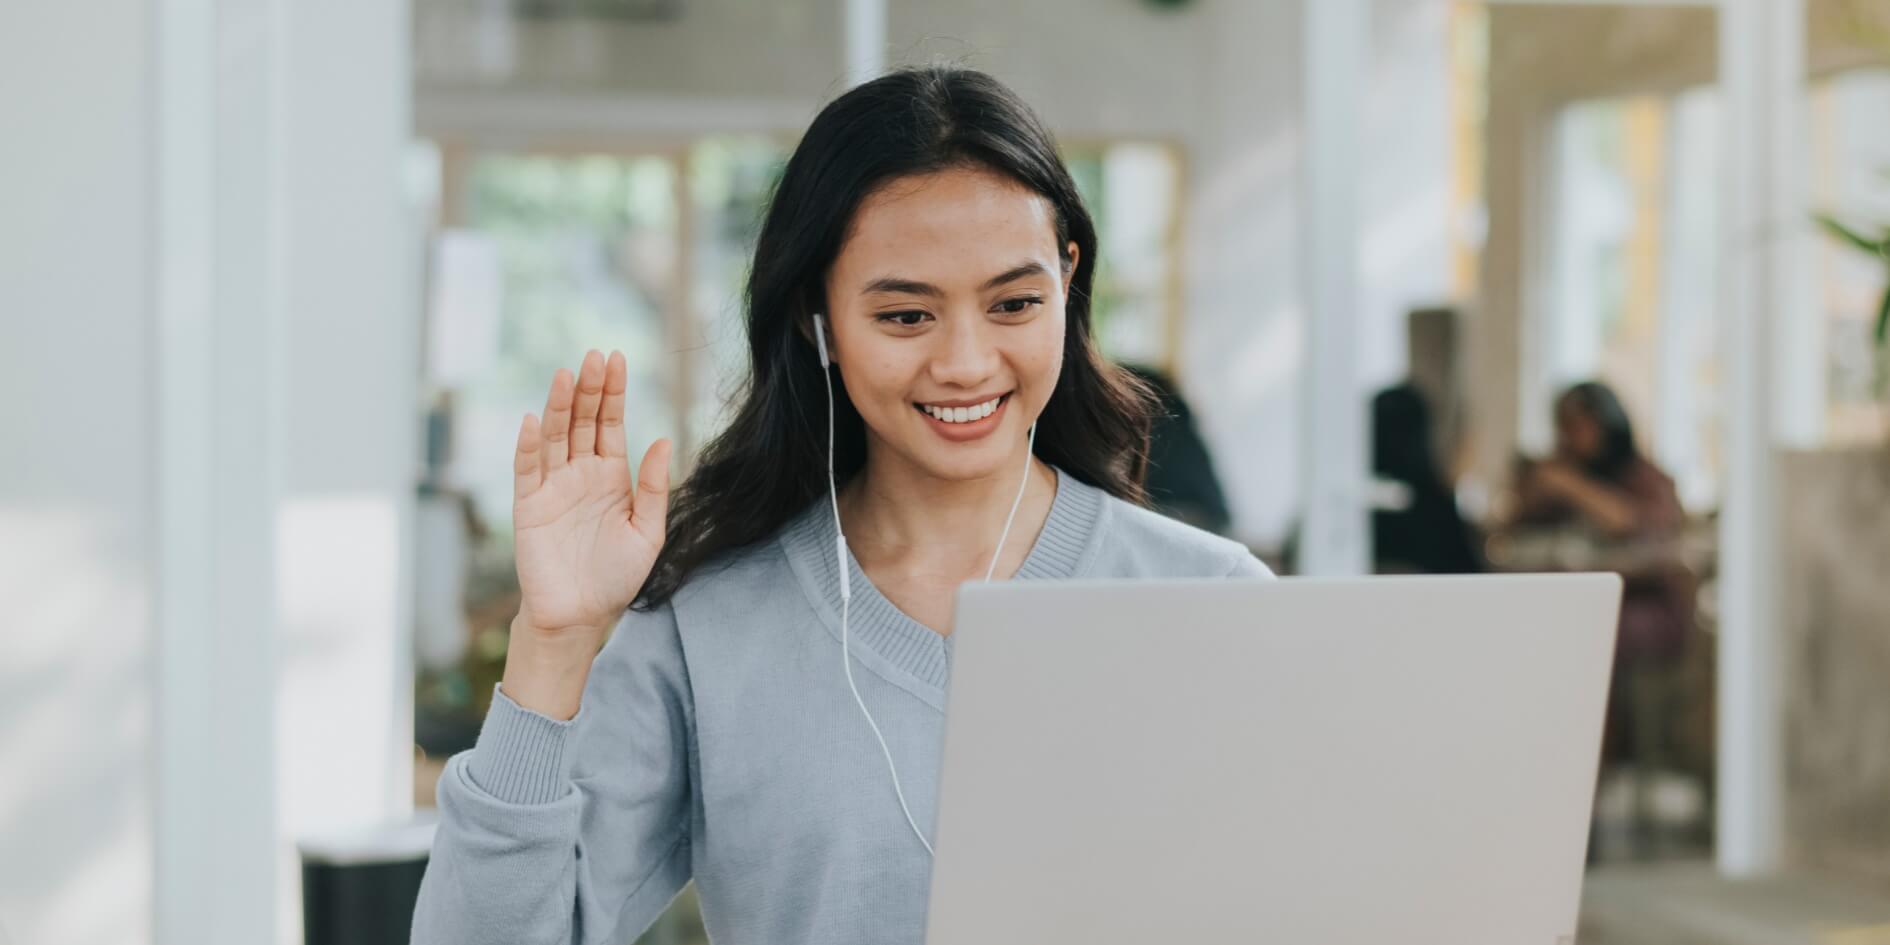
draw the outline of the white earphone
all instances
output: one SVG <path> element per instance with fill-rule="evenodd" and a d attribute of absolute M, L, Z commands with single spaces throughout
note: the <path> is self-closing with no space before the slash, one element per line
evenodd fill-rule
<path fill-rule="evenodd" d="M 893 758 L 883 734 L 863 700 L 855 682 L 851 667 L 848 620 L 851 593 L 847 546 L 839 514 L 834 466 L 835 412 L 831 374 L 832 364 L 825 338 L 825 323 L 822 315 L 816 312 L 813 316 L 815 338 L 826 387 L 828 414 L 828 475 L 836 535 L 836 561 L 840 580 L 842 656 L 846 680 L 860 710 L 876 738 L 885 758 L 899 804 L 913 833 L 930 856 L 933 852 L 932 846 L 918 826 L 906 800 Z M 1029 428 L 1023 479 L 1009 512 L 984 580 L 992 580 L 998 561 L 1021 502 L 1029 477 L 1030 459 L 1034 452 L 1035 422 Z"/>

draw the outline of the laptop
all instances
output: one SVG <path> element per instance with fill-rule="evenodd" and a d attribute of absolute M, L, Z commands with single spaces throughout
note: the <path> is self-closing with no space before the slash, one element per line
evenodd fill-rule
<path fill-rule="evenodd" d="M 1566 945 L 1573 943 L 1621 587 L 1614 575 L 1204 581 L 1026 582 L 965 585 L 957 602 L 927 935 L 928 945 L 1216 943 L 1299 945 Z"/>

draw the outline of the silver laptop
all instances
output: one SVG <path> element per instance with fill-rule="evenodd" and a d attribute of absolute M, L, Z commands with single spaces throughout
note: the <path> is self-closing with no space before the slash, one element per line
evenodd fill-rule
<path fill-rule="evenodd" d="M 968 584 L 958 598 L 927 937 L 929 945 L 1215 943 L 1298 945 L 1564 945 L 1573 941 L 1621 585 L 1614 575 Z"/>

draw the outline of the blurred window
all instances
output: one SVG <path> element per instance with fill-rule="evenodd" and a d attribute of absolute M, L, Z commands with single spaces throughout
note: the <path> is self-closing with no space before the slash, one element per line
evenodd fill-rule
<path fill-rule="evenodd" d="M 1065 159 L 1097 227 L 1100 252 L 1091 305 L 1098 341 L 1105 354 L 1116 360 L 1157 366 L 1172 373 L 1180 330 L 1181 280 L 1177 262 L 1180 190 L 1183 184 L 1180 156 L 1173 146 L 1148 142 L 1121 142 L 1068 147 Z"/>
<path fill-rule="evenodd" d="M 1539 450 L 1548 442 L 1548 402 L 1563 384 L 1597 376 L 1619 390 L 1655 458 L 1674 475 L 1689 506 L 1699 508 L 1715 502 L 1720 477 L 1715 253 L 1717 106 L 1713 90 L 1699 87 L 1674 96 L 1639 96 L 1574 103 L 1560 113 L 1551 132 L 1546 188 L 1548 247 L 1535 332 L 1539 347 L 1529 365 L 1531 402 L 1524 413 L 1523 443 Z M 1808 90 L 1811 137 L 1807 168 L 1812 206 L 1872 238 L 1890 231 L 1890 121 L 1890 69 L 1852 70 L 1813 82 Z M 1871 336 L 1890 274 L 1890 264 L 1835 239 L 1819 238 L 1808 270 L 1822 318 L 1826 439 L 1836 444 L 1867 442 L 1882 434 L 1885 410 Z"/>
<path fill-rule="evenodd" d="M 692 225 L 690 234 L 692 331 L 690 364 L 694 371 L 686 414 L 687 456 L 721 427 L 726 411 L 745 374 L 747 360 L 743 298 L 753 248 L 767 204 L 789 153 L 786 143 L 763 136 L 726 136 L 703 139 L 690 148 L 687 166 Z"/>
<path fill-rule="evenodd" d="M 630 365 L 625 424 L 643 441 L 676 434 L 684 406 L 673 387 L 669 322 L 676 299 L 675 262 L 679 212 L 674 162 L 659 156 L 575 155 L 486 153 L 473 156 L 464 171 L 463 229 L 484 238 L 496 258 L 499 297 L 496 347 L 486 370 L 471 372 L 454 384 L 452 481 L 471 492 L 480 512 L 503 533 L 509 534 L 510 466 L 519 420 L 527 412 L 541 412 L 550 376 L 559 367 L 574 369 L 586 348 L 623 349 Z"/>

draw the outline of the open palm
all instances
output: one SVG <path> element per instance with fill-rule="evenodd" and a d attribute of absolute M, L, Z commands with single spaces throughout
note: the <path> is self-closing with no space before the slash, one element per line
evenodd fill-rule
<path fill-rule="evenodd" d="M 561 367 L 554 376 L 542 419 L 528 414 L 522 422 L 515 457 L 515 556 L 522 597 L 521 614 L 530 625 L 544 631 L 597 630 L 613 625 L 644 583 L 664 542 L 668 489 L 669 441 L 659 439 L 648 448 L 640 462 L 634 492 L 627 462 L 623 420 L 627 370 L 622 354 L 613 351 L 607 362 L 597 350 L 587 353 L 577 378 Z"/>

